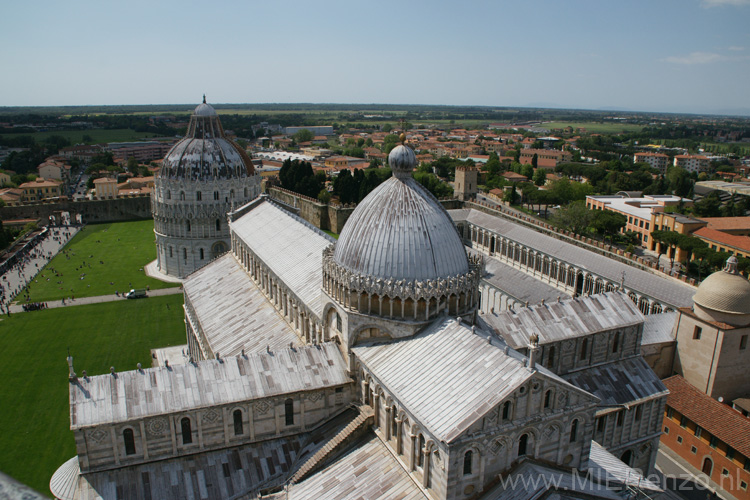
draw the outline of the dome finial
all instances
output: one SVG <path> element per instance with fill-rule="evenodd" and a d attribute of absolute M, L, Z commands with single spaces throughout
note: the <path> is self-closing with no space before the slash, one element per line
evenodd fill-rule
<path fill-rule="evenodd" d="M 726 264 L 723 270 L 727 273 L 735 275 L 739 275 L 738 266 L 738 259 L 733 255 L 727 259 Z"/>
<path fill-rule="evenodd" d="M 206 95 L 204 92 L 203 97 L 203 103 L 206 104 Z"/>
<path fill-rule="evenodd" d="M 405 144 L 406 138 L 406 134 L 402 132 L 399 137 L 399 139 L 402 144 Z"/>

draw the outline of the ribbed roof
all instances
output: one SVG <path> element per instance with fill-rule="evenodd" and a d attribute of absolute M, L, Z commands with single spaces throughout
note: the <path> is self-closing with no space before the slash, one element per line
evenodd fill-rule
<path fill-rule="evenodd" d="M 173 147 L 166 155 L 159 173 L 160 177 L 165 178 L 194 180 L 216 178 L 231 178 L 244 177 L 254 174 L 254 169 L 251 160 L 245 151 L 233 142 L 226 138 L 218 116 L 213 107 L 203 101 L 195 110 L 191 118 L 186 136 Z"/>
<path fill-rule="evenodd" d="M 410 281 L 443 278 L 468 273 L 469 267 L 466 252 L 452 221 L 437 199 L 411 177 L 392 177 L 373 190 L 358 206 L 347 221 L 336 244 L 334 259 L 337 264 L 351 271 L 378 278 Z"/>
<path fill-rule="evenodd" d="M 750 314 L 750 281 L 738 274 L 736 268 L 737 260 L 733 256 L 728 259 L 726 269 L 712 274 L 702 282 L 693 298 L 694 303 L 707 309 L 734 314 Z"/>

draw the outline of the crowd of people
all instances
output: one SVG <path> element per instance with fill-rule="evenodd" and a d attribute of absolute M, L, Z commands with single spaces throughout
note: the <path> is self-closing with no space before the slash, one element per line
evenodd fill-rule
<path fill-rule="evenodd" d="M 59 227 L 47 227 L 32 237 L 1 264 L 0 269 L 2 276 L 0 283 L 0 311 L 10 315 L 9 305 L 19 294 L 23 294 L 24 304 L 24 310 L 38 310 L 47 306 L 43 303 L 31 303 L 27 286 L 39 272 L 70 239 L 78 231 L 78 227 L 70 226 L 63 226 Z"/>

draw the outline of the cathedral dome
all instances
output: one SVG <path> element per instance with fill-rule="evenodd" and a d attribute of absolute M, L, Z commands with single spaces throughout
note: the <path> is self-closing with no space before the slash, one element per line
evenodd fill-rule
<path fill-rule="evenodd" d="M 351 215 L 342 231 L 333 255 L 334 262 L 349 271 L 375 279 L 387 279 L 411 281 L 432 280 L 466 274 L 469 270 L 469 263 L 464 246 L 449 215 L 434 196 L 410 176 L 417 162 L 414 153 L 408 146 L 399 145 L 389 154 L 389 161 L 393 169 L 394 176 L 381 184 L 360 203 Z"/>
<path fill-rule="evenodd" d="M 186 136 L 170 150 L 163 161 L 159 174 L 161 178 L 192 180 L 200 180 L 242 178 L 255 174 L 251 160 L 245 151 L 236 144 L 226 138 L 218 116 L 213 107 L 206 103 L 204 95 L 204 101 L 196 107 L 194 113 L 191 117 Z"/>
<path fill-rule="evenodd" d="M 744 324 L 746 319 L 750 321 L 750 282 L 738 273 L 736 257 L 731 256 L 723 270 L 712 274 L 702 282 L 693 298 L 694 304 L 705 311 L 713 313 L 723 313 L 730 315 L 735 315 L 740 324 Z M 733 321 L 727 321 L 724 316 L 721 320 L 731 324 L 737 324 Z"/>

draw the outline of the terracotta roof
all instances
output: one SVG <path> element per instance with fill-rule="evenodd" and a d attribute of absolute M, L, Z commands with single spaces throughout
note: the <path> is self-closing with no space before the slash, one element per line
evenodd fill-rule
<path fill-rule="evenodd" d="M 702 217 L 699 219 L 708 223 L 708 228 L 720 231 L 735 230 L 750 230 L 750 217 Z"/>
<path fill-rule="evenodd" d="M 518 174 L 514 172 L 505 172 L 501 175 L 509 180 L 517 180 L 528 181 L 527 177 L 521 174 Z"/>
<path fill-rule="evenodd" d="M 670 392 L 667 401 L 667 405 L 694 422 L 713 435 L 741 453 L 746 457 L 750 457 L 750 420 L 728 406 L 713 399 L 693 386 L 678 374 L 662 381 Z"/>
<path fill-rule="evenodd" d="M 692 234 L 702 239 L 706 239 L 717 243 L 739 249 L 750 253 L 750 237 L 730 234 L 717 230 L 704 227 L 696 230 L 696 231 Z"/>

